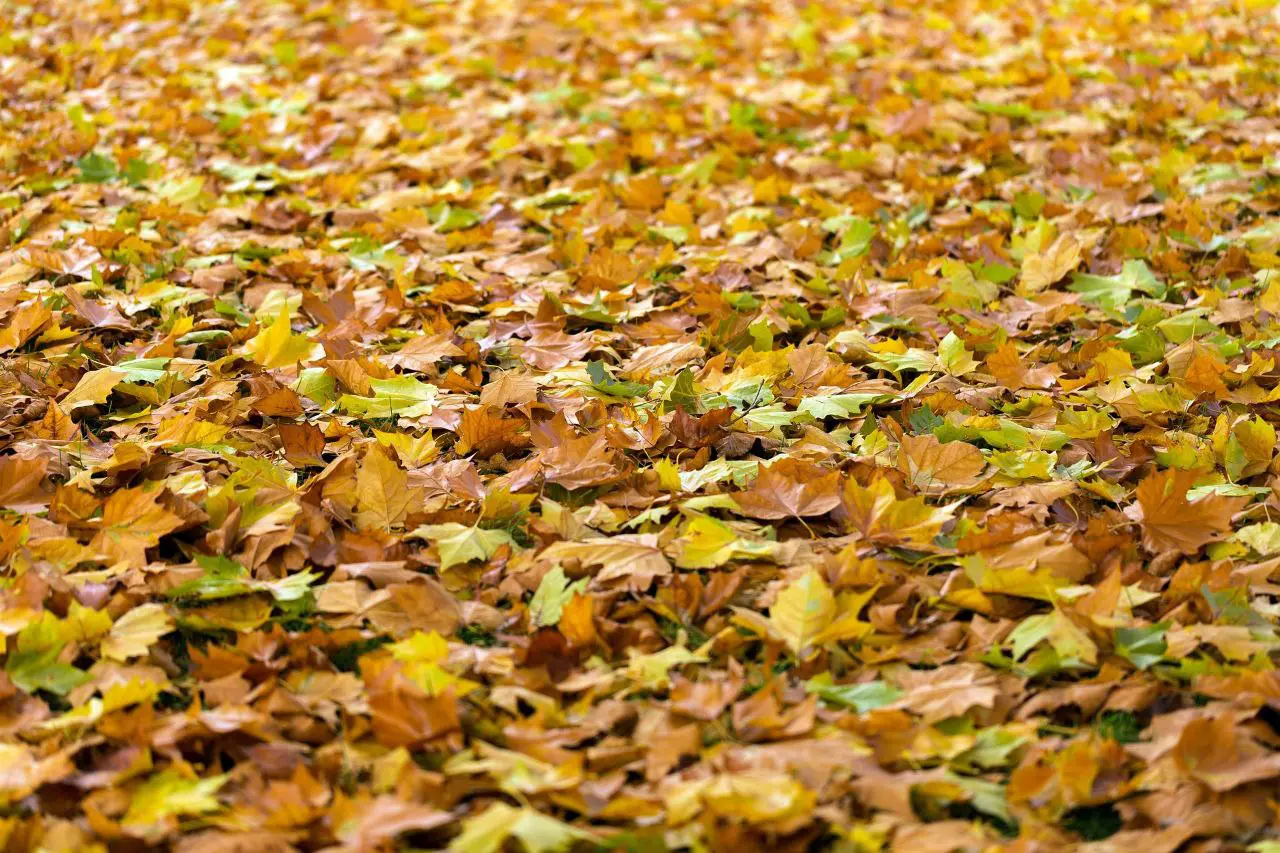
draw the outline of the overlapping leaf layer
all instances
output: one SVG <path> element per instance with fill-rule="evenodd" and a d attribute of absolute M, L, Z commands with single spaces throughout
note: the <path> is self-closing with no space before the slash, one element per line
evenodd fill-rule
<path fill-rule="evenodd" d="M 0 6 L 0 847 L 6 851 L 625 850 L 1236 850 L 1275 853 L 1280 769 L 1280 456 L 1279 20 L 1271 2 L 951 2 L 311 0 L 40 0 Z"/>

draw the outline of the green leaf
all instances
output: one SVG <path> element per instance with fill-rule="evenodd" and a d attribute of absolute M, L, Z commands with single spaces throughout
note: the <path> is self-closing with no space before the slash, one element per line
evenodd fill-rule
<path fill-rule="evenodd" d="M 152 175 L 153 169 L 159 168 L 148 163 L 144 160 L 135 157 L 130 159 L 127 163 L 123 171 L 123 176 L 128 183 L 136 188 L 140 186 Z"/>
<path fill-rule="evenodd" d="M 69 664 L 57 661 L 61 646 L 31 651 L 10 652 L 5 669 L 10 680 L 20 689 L 30 694 L 42 689 L 63 696 L 90 679 L 89 674 Z"/>
<path fill-rule="evenodd" d="M 1044 207 L 1047 199 L 1035 190 L 1016 193 L 1013 204 L 1014 210 L 1020 216 L 1026 219 L 1037 219 Z"/>
<path fill-rule="evenodd" d="M 383 419 L 395 417 L 413 418 L 428 415 L 433 411 L 438 390 L 436 386 L 424 383 L 412 376 L 401 376 L 390 379 L 371 379 L 369 383 L 374 397 L 361 397 L 345 394 L 339 399 L 339 406 L 351 415 L 365 419 Z"/>
<path fill-rule="evenodd" d="M 592 382 L 592 387 L 601 392 L 615 397 L 628 398 L 643 396 L 650 389 L 650 385 L 628 381 L 619 381 L 609 375 L 601 361 L 592 361 L 587 364 L 587 370 Z"/>
<path fill-rule="evenodd" d="M 80 171 L 79 182 L 84 183 L 104 183 L 114 180 L 118 175 L 117 164 L 110 158 L 95 151 L 78 159 L 76 164 Z"/>
<path fill-rule="evenodd" d="M 816 420 L 831 417 L 846 419 L 859 416 L 867 405 L 891 401 L 894 395 L 887 394 L 862 393 L 848 393 L 842 394 L 816 395 L 802 399 L 797 407 L 797 411 L 811 416 Z"/>
<path fill-rule="evenodd" d="M 1131 628 L 1121 627 L 1116 628 L 1116 652 L 1144 671 L 1162 660 L 1167 649 L 1165 637 L 1170 623 L 1159 623 L 1151 626 Z"/>
<path fill-rule="evenodd" d="M 883 681 L 876 681 L 845 685 L 833 685 L 830 673 L 824 673 L 809 680 L 805 685 L 807 692 L 815 694 L 827 702 L 854 708 L 860 714 L 891 704 L 902 696 L 902 691 L 893 685 Z"/>
<path fill-rule="evenodd" d="M 174 770 L 166 770 L 148 779 L 134 793 L 129 807 L 120 825 L 131 834 L 147 838 L 163 833 L 165 822 L 174 817 L 185 815 L 201 815 L 216 811 L 222 807 L 216 795 L 229 778 L 226 774 L 205 778 L 189 778 Z"/>
<path fill-rule="evenodd" d="M 695 385 L 693 370 L 686 368 L 680 371 L 665 396 L 665 400 L 669 403 L 668 411 L 672 411 L 678 408 L 682 408 L 691 415 L 701 414 L 700 400 Z"/>
<path fill-rule="evenodd" d="M 470 228 L 479 223 L 482 219 L 481 215 L 466 208 L 453 206 L 448 203 L 431 208 L 429 212 L 437 231 L 444 233 Z"/>
<path fill-rule="evenodd" d="M 944 371 L 953 376 L 960 376 L 971 372 L 977 368 L 978 364 L 967 349 L 961 339 L 953 332 L 949 332 L 940 343 L 938 349 L 938 361 Z"/>
<path fill-rule="evenodd" d="M 1110 311 L 1117 311 L 1127 303 L 1136 289 L 1159 299 L 1164 296 L 1166 289 L 1142 260 L 1125 261 L 1120 275 L 1108 277 L 1079 273 L 1074 274 L 1068 289 L 1081 295 L 1084 300 Z"/>
<path fill-rule="evenodd" d="M 452 522 L 442 524 L 424 525 L 414 530 L 411 535 L 436 543 L 441 561 L 441 571 L 445 571 L 453 566 L 476 560 L 486 560 L 505 544 L 515 547 L 515 543 L 508 531 L 499 529 L 489 530 Z"/>
<path fill-rule="evenodd" d="M 590 579 L 585 577 L 575 582 L 569 582 L 561 566 L 557 564 L 544 576 L 529 604 L 529 615 L 534 623 L 544 627 L 556 625 L 560 620 L 565 605 L 572 599 L 575 594 L 584 593 Z"/>
<path fill-rule="evenodd" d="M 304 597 L 314 582 L 321 576 L 309 570 L 298 572 L 276 580 L 264 581 L 251 578 L 245 567 L 224 556 L 197 555 L 196 561 L 206 571 L 203 576 L 176 586 L 166 593 L 169 598 L 177 600 L 215 600 L 260 592 L 268 592 L 279 602 L 295 601 Z"/>

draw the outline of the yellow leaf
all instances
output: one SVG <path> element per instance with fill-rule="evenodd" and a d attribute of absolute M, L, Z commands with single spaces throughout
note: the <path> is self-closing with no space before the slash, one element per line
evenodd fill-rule
<path fill-rule="evenodd" d="M 103 656 L 109 659 L 123 662 L 146 654 L 150 647 L 163 635 L 172 629 L 173 623 L 163 605 L 150 603 L 138 606 L 127 612 L 115 622 L 101 647 Z"/>
<path fill-rule="evenodd" d="M 499 529 L 484 529 L 452 522 L 442 524 L 424 525 L 414 530 L 412 534 L 435 543 L 441 562 L 441 571 L 446 571 L 453 566 L 476 560 L 488 560 L 503 546 L 514 546 L 514 541 L 507 531 Z"/>
<path fill-rule="evenodd" d="M 767 559 L 777 551 L 778 545 L 773 542 L 753 542 L 740 538 L 730 526 L 709 516 L 698 515 L 688 523 L 683 532 L 683 544 L 676 561 L 678 566 L 685 568 L 714 568 L 734 559 Z"/>
<path fill-rule="evenodd" d="M 819 634 L 830 625 L 836 614 L 836 601 L 828 585 L 816 571 L 811 570 L 798 580 L 792 583 L 780 593 L 770 610 L 769 622 L 775 633 L 787 643 L 794 653 L 799 654 L 814 641 Z"/>
<path fill-rule="evenodd" d="M 52 312 L 40 302 L 33 301 L 23 305 L 11 314 L 0 327 L 0 352 L 6 352 L 18 348 L 41 329 L 52 317 Z M 15 266 L 21 267 L 25 265 L 19 263 Z"/>
<path fill-rule="evenodd" d="M 705 810 L 713 814 L 757 824 L 764 824 L 794 820 L 810 814 L 816 802 L 816 795 L 786 773 L 770 770 L 747 770 L 742 772 L 721 774 L 710 778 L 677 783 L 669 788 L 664 798 L 668 824 L 675 825 L 692 820 Z"/>
<path fill-rule="evenodd" d="M 495 853 L 508 848 L 508 839 L 519 839 L 518 847 L 530 853 L 550 853 L 570 849 L 577 842 L 584 841 L 594 848 L 600 844 L 595 836 L 574 826 L 538 812 L 527 806 L 519 809 L 499 801 L 480 814 L 467 819 L 463 824 L 462 832 L 449 844 L 448 853 Z"/>
<path fill-rule="evenodd" d="M 69 413 L 78 408 L 103 403 L 124 377 L 125 372 L 112 368 L 103 368 L 85 374 L 69 394 L 60 401 L 60 408 Z"/>
<path fill-rule="evenodd" d="M 403 523 L 409 504 L 409 495 L 407 475 L 380 447 L 370 447 L 356 476 L 357 524 L 363 529 L 376 529 L 385 530 Z"/>
<path fill-rule="evenodd" d="M 1060 280 L 1080 263 L 1083 245 L 1074 234 L 1063 234 L 1042 252 L 1029 253 L 1023 260 L 1020 284 L 1018 288 L 1019 293 L 1023 295 L 1039 292 Z"/>
<path fill-rule="evenodd" d="M 170 769 L 151 777 L 136 790 L 121 825 L 127 833 L 136 837 L 159 840 L 177 816 L 205 814 L 222 808 L 215 795 L 229 777 L 221 775 L 203 779 L 186 777 L 176 770 Z"/>
<path fill-rule="evenodd" d="M 271 325 L 259 331 L 257 335 L 246 343 L 244 352 L 257 363 L 269 369 L 291 367 L 309 357 L 314 346 L 313 341 L 302 335 L 294 335 L 291 331 L 288 311 L 282 310 Z"/>

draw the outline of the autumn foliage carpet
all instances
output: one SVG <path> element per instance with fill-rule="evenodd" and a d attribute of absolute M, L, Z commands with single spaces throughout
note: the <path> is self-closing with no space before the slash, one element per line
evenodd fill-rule
<path fill-rule="evenodd" d="M 630 1 L 9 0 L 0 10 L 0 851 L 279 853 L 283 851 L 904 851 L 1280 851 L 1280 253 L 1280 15 L 1267 0 Z"/>

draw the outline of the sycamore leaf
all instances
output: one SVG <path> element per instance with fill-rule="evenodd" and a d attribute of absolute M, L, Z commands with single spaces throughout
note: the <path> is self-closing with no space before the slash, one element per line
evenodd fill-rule
<path fill-rule="evenodd" d="M 627 676 L 635 683 L 647 689 L 655 690 L 665 688 L 669 683 L 670 669 L 690 663 L 706 663 L 708 658 L 679 645 L 674 645 L 657 652 L 646 654 L 632 653 L 626 669 Z"/>
<path fill-rule="evenodd" d="M 59 401 L 59 406 L 66 412 L 71 413 L 80 408 L 104 403 L 113 391 L 124 379 L 124 372 L 113 368 L 104 368 L 86 373 L 69 393 Z"/>
<path fill-rule="evenodd" d="M 972 445 L 962 441 L 941 442 L 931 434 L 917 436 L 905 435 L 901 440 L 897 466 L 908 476 L 910 484 L 934 493 L 942 493 L 955 489 L 962 489 L 974 486 L 979 482 L 987 464 L 982 452 Z"/>
<path fill-rule="evenodd" d="M 898 500 L 892 485 L 885 478 L 877 477 L 865 488 L 852 478 L 846 483 L 843 493 L 843 505 L 853 528 L 872 541 L 889 545 L 905 545 L 922 550 L 930 550 L 935 547 L 933 541 L 943 526 L 952 519 L 952 511 L 956 504 L 934 508 L 919 497 Z"/>
<path fill-rule="evenodd" d="M 822 515 L 839 505 L 839 474 L 799 460 L 785 457 L 762 469 L 748 490 L 734 493 L 733 499 L 742 514 L 753 518 L 772 519 Z"/>
<path fill-rule="evenodd" d="M 498 801 L 484 811 L 463 821 L 462 832 L 448 846 L 449 853 L 498 853 L 507 848 L 507 841 L 514 839 L 526 853 L 559 853 L 567 851 L 579 842 L 587 842 L 593 845 L 600 843 L 595 835 L 536 811 L 528 806 L 518 808 Z"/>
<path fill-rule="evenodd" d="M 261 329 L 256 336 L 245 344 L 244 352 L 255 362 L 269 369 L 295 367 L 299 362 L 310 358 L 315 344 L 305 336 L 292 334 L 288 310 L 282 310 L 271 324 Z"/>
<path fill-rule="evenodd" d="M 753 541 L 740 537 L 729 525 L 705 515 L 698 515 L 689 521 L 683 531 L 684 540 L 676 560 L 677 565 L 683 568 L 714 568 L 736 559 L 772 559 L 778 550 L 778 543 L 766 541 Z"/>
<path fill-rule="evenodd" d="M 386 530 L 402 524 L 410 503 L 407 475 L 380 447 L 373 447 L 366 453 L 356 478 L 357 523 L 363 529 L 373 529 Z"/>
<path fill-rule="evenodd" d="M 182 526 L 183 520 L 158 503 L 159 492 L 138 488 L 113 491 L 104 506 L 99 531 L 90 546 L 116 560 L 121 560 L 134 567 L 146 565 L 146 549 L 158 544 L 161 537 Z"/>
<path fill-rule="evenodd" d="M 1231 528 L 1231 517 L 1247 503 L 1247 499 L 1214 494 L 1190 502 L 1186 496 L 1196 479 L 1195 472 L 1171 469 L 1153 474 L 1142 481 L 1136 491 L 1138 513 L 1142 522 L 1143 546 L 1154 552 L 1175 550 L 1183 554 L 1194 554 L 1205 545 L 1223 538 Z"/>
<path fill-rule="evenodd" d="M 92 678 L 88 673 L 76 667 L 58 660 L 60 646 L 28 651 L 19 650 L 9 653 L 5 663 L 5 672 L 12 683 L 20 689 L 33 695 L 39 689 L 63 696 Z"/>
<path fill-rule="evenodd" d="M 52 311 L 40 301 L 32 301 L 23 304 L 0 324 L 0 353 L 5 353 L 18 348 L 40 331 L 53 317 Z M 22 268 L 23 264 L 16 264 L 15 267 Z"/>
<path fill-rule="evenodd" d="M 946 373 L 952 376 L 962 376 L 972 372 L 977 368 L 978 363 L 959 337 L 950 331 L 938 345 L 938 365 Z"/>
<path fill-rule="evenodd" d="M 204 815 L 221 809 L 222 805 L 216 795 L 229 778 L 226 774 L 202 778 L 190 778 L 174 770 L 165 770 L 147 779 L 133 794 L 127 811 L 121 821 L 121 826 L 129 835 L 148 840 L 157 840 L 167 832 L 171 823 L 179 816 Z"/>
<path fill-rule="evenodd" d="M 156 604 L 142 604 L 128 611 L 115 621 L 101 646 L 103 656 L 111 660 L 124 661 L 147 654 L 150 647 L 162 636 L 172 630 L 174 623 L 163 606 Z"/>
<path fill-rule="evenodd" d="M 658 537 L 647 534 L 624 534 L 610 537 L 593 538 L 580 542 L 556 542 L 542 551 L 539 558 L 545 561 L 566 563 L 571 560 L 577 561 L 584 566 L 603 566 L 594 578 L 602 582 L 626 577 L 635 584 L 647 585 L 653 577 L 670 574 L 672 569 L 658 544 Z"/>
<path fill-rule="evenodd" d="M 340 407 L 353 416 L 368 420 L 395 418 L 413 418 L 429 415 L 434 409 L 438 389 L 433 385 L 422 382 L 413 376 L 402 376 L 389 379 L 370 379 L 369 384 L 374 396 L 366 397 L 343 394 L 339 400 Z"/>
<path fill-rule="evenodd" d="M 833 683 L 830 673 L 822 673 L 806 682 L 805 687 L 808 692 L 816 694 L 825 701 L 854 708 L 860 714 L 888 705 L 898 700 L 902 695 L 902 691 L 896 687 L 883 681 L 876 681 L 837 685 Z"/>
<path fill-rule="evenodd" d="M 444 667 L 449 655 L 448 643 L 439 633 L 432 631 L 428 633 L 418 631 L 409 637 L 388 647 L 392 656 L 403 664 L 405 674 L 431 697 L 442 696 L 448 689 L 460 697 L 480 686 L 472 682 L 459 678 Z"/>
<path fill-rule="evenodd" d="M 1083 245 L 1075 234 L 1061 234 L 1052 244 L 1042 251 L 1027 254 L 1023 259 L 1019 287 L 1019 293 L 1023 295 L 1033 294 L 1043 290 L 1061 279 L 1078 266 L 1082 258 Z"/>
<path fill-rule="evenodd" d="M 454 566 L 476 560 L 487 560 L 504 546 L 515 547 L 514 541 L 507 531 L 499 529 L 486 529 L 450 522 L 442 524 L 422 525 L 410 534 L 431 541 L 436 545 L 441 561 L 441 570 L 446 571 Z"/>
<path fill-rule="evenodd" d="M 561 566 L 556 565 L 543 577 L 529 604 L 530 619 L 536 624 L 542 626 L 552 626 L 559 623 L 565 606 L 575 595 L 585 593 L 589 579 L 583 578 L 575 582 L 569 582 Z"/>
<path fill-rule="evenodd" d="M 832 623 L 837 611 L 835 597 L 826 583 L 817 572 L 811 570 L 780 592 L 769 612 L 769 624 L 775 634 L 784 640 L 794 653 L 799 655 Z"/>

